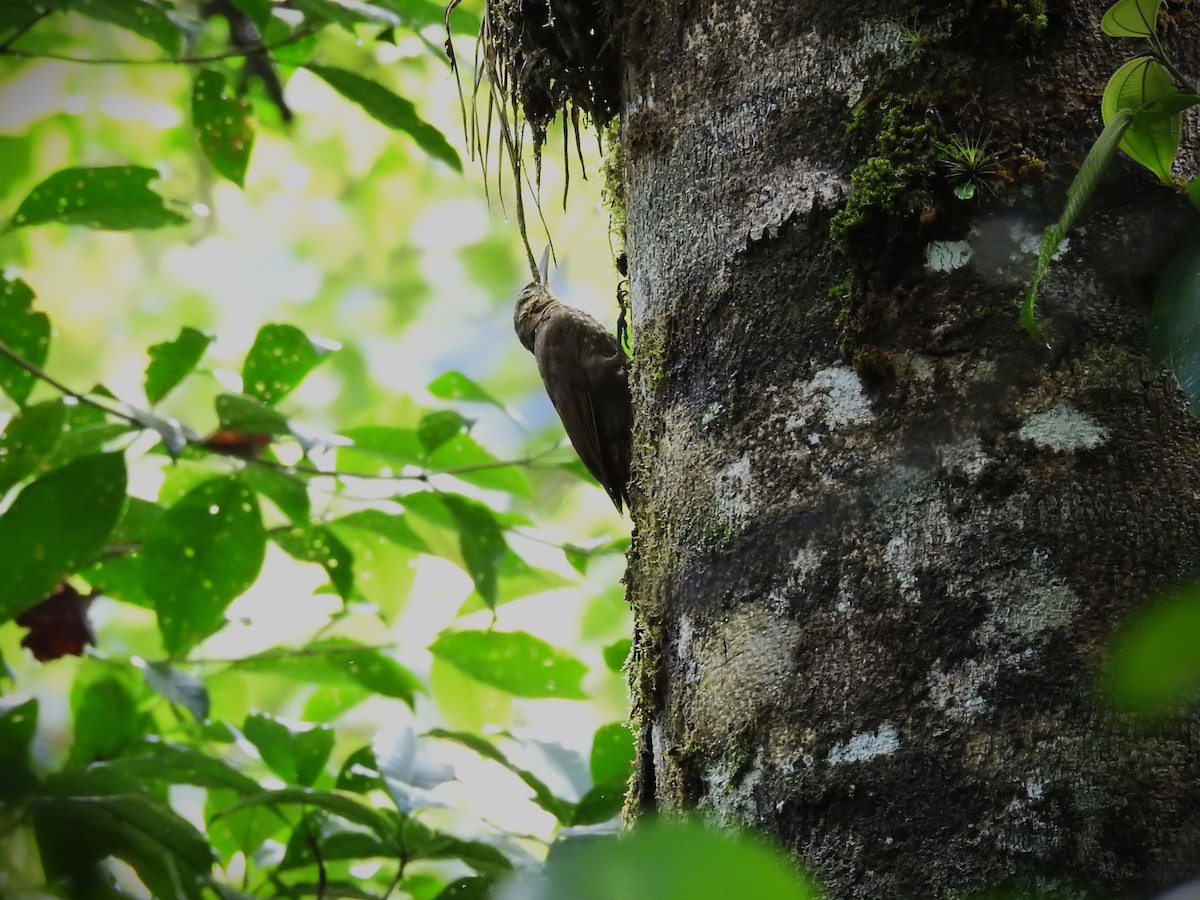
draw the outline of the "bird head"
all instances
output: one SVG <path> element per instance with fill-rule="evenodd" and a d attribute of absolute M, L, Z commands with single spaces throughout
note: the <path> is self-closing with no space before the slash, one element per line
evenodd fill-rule
<path fill-rule="evenodd" d="M 537 273 L 538 277 L 523 288 L 517 296 L 514 312 L 514 327 L 521 342 L 529 351 L 533 352 L 537 329 L 546 310 L 558 301 L 549 294 L 547 272 L 550 248 L 547 246 L 542 256 Z"/>

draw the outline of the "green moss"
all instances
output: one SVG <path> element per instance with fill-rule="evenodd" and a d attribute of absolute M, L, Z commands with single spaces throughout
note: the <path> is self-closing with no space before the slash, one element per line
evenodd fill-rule
<path fill-rule="evenodd" d="M 930 183 L 935 173 L 938 127 L 922 112 L 915 111 L 925 108 L 913 99 L 886 95 L 883 99 L 875 98 L 865 101 L 853 109 L 846 129 L 853 141 L 867 144 L 863 159 L 852 171 L 850 177 L 853 191 L 845 207 L 834 215 L 830 224 L 831 237 L 847 249 L 864 230 L 881 224 L 889 218 L 905 218 L 929 206 L 931 199 Z"/>

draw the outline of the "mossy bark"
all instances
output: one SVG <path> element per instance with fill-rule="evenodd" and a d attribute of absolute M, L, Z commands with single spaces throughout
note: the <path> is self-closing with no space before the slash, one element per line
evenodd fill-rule
<path fill-rule="evenodd" d="M 1075 890 L 1078 896 L 1142 896 L 1197 873 L 1200 852 L 1200 719 L 1183 715 L 1150 731 L 1108 710 L 1096 689 L 1109 638 L 1119 622 L 1161 588 L 1200 573 L 1200 424 L 1186 413 L 1177 386 L 1148 359 L 1145 330 L 1155 276 L 1189 218 L 1184 199 L 1124 159 L 1117 162 L 1042 289 L 1041 317 L 1049 348 L 1019 328 L 1016 297 L 1032 269 L 1040 230 L 1056 218 L 1069 180 L 1098 130 L 1098 98 L 1108 74 L 1137 49 L 1098 32 L 1105 3 L 1050 3 L 1046 28 L 1010 3 L 927 4 L 916 22 L 908 2 L 679 2 L 637 3 L 622 40 L 625 102 L 621 131 L 634 331 L 635 533 L 628 584 L 637 623 L 632 677 L 642 744 L 634 802 L 639 810 L 701 810 L 771 832 L 822 878 L 832 897 L 950 897 L 1010 882 Z M 985 142 L 993 158 L 970 201 L 954 196 L 963 176 L 938 149 L 958 135 Z M 831 219 L 864 189 L 855 173 L 866 163 L 896 182 L 830 238 Z M 1185 70 L 1200 73 L 1200 27 L 1185 21 L 1171 39 Z"/>

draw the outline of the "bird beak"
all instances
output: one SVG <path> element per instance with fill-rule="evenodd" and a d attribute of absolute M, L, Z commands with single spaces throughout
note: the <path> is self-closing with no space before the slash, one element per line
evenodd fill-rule
<path fill-rule="evenodd" d="M 548 269 L 551 245 L 547 245 L 544 250 L 539 263 L 538 269 L 541 284 L 547 284 L 548 280 Z"/>

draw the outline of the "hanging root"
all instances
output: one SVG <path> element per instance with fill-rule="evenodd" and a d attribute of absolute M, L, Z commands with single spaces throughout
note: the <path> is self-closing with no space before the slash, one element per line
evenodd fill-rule
<path fill-rule="evenodd" d="M 615 0 L 488 0 L 476 47 L 476 73 L 472 84 L 470 117 L 459 82 L 460 107 L 472 158 L 479 159 L 486 185 L 494 119 L 499 123 L 497 147 L 502 165 L 497 168 L 497 197 L 504 208 L 502 169 L 509 168 L 513 177 L 514 211 L 534 280 L 540 280 L 527 232 L 523 196 L 527 187 L 544 229 L 545 225 L 539 200 L 542 152 L 555 115 L 563 115 L 564 149 L 568 143 L 567 116 L 571 119 L 581 171 L 583 166 L 579 126 L 581 116 L 587 116 L 600 138 L 601 130 L 619 111 L 619 40 L 615 26 Z M 460 74 L 450 38 L 449 19 L 460 0 L 452 0 L 446 11 L 447 51 L 457 80 Z M 569 155 L 564 151 L 565 182 L 569 187 Z M 532 181 L 527 170 L 526 154 L 535 162 Z"/>

